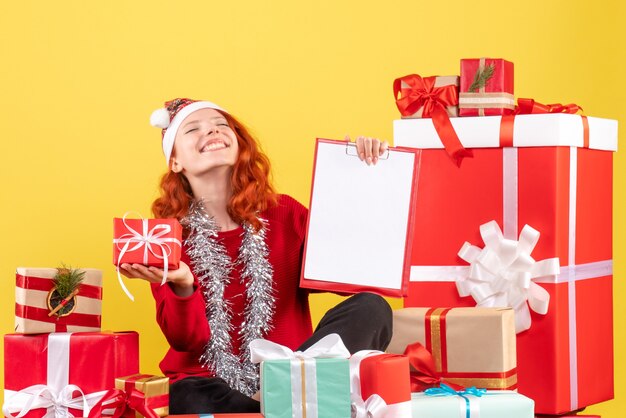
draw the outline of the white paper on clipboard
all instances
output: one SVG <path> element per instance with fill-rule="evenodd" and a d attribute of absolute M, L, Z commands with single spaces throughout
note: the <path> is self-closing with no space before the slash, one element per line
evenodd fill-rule
<path fill-rule="evenodd" d="M 381 158 L 376 165 L 368 166 L 356 156 L 355 145 L 340 141 L 318 140 L 313 180 L 302 282 L 303 287 L 321 288 L 307 285 L 308 280 L 344 284 L 336 290 L 357 289 L 365 287 L 380 288 L 401 291 L 407 267 L 408 249 L 407 240 L 410 223 L 412 193 L 417 154 L 409 150 L 390 149 L 387 158 Z M 321 286 L 326 289 L 333 290 L 332 286 Z"/>

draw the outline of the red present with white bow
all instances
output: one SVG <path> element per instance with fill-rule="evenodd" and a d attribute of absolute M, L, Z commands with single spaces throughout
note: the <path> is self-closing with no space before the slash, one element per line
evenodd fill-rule
<path fill-rule="evenodd" d="M 455 118 L 452 122 L 462 144 L 473 152 L 473 158 L 466 158 L 460 168 L 451 164 L 430 119 L 394 120 L 394 145 L 421 148 L 421 166 L 416 204 L 409 290 L 404 306 L 513 306 L 516 310 L 518 331 L 528 328 L 517 337 L 519 391 L 535 400 L 537 413 L 558 414 L 613 398 L 612 282 L 612 158 L 617 146 L 617 121 L 570 114 L 530 114 L 526 115 Z M 555 259 L 560 261 L 556 271 Z"/>
<path fill-rule="evenodd" d="M 8 417 L 47 418 L 56 418 L 76 416 L 87 416 L 91 407 L 96 404 L 108 390 L 115 387 L 115 378 L 121 375 L 130 375 L 138 372 L 138 334 L 134 332 L 121 332 L 119 333 L 57 333 L 32 335 L 12 334 L 5 335 L 4 342 L 4 397 L 3 414 Z"/>
<path fill-rule="evenodd" d="M 15 311 L 15 332 L 29 334 L 56 332 L 93 332 L 100 331 L 101 323 L 102 289 L 102 271 L 95 269 L 81 269 L 84 274 L 83 279 L 77 290 L 77 294 L 70 299 L 73 305 L 69 313 L 63 314 L 50 314 L 54 309 L 50 302 L 54 287 L 53 279 L 59 270 L 52 268 L 25 268 L 21 267 L 16 270 Z"/>
<path fill-rule="evenodd" d="M 411 418 L 411 393 L 409 373 L 409 362 L 407 357 L 401 355 L 387 354 L 379 351 L 369 350 L 363 350 L 353 354 L 350 358 L 350 376 L 352 408 L 352 418 Z"/>
<path fill-rule="evenodd" d="M 177 269 L 180 261 L 182 241 L 182 228 L 177 219 L 128 219 L 126 215 L 122 218 L 114 218 L 113 258 L 113 262 L 118 268 L 118 277 L 121 287 L 130 299 L 135 300 L 122 281 L 119 271 L 119 266 L 124 263 L 137 264 L 156 267 L 163 269 L 164 273 L 162 284 L 166 281 L 168 270 Z"/>

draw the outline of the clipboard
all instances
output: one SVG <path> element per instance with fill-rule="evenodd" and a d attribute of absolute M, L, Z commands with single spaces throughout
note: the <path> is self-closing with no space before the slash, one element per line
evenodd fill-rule
<path fill-rule="evenodd" d="M 383 296 L 403 297 L 407 294 L 409 277 L 414 207 L 417 191 L 417 180 L 421 150 L 399 147 L 391 148 L 381 157 L 376 165 L 369 166 L 358 158 L 355 143 L 317 138 L 307 228 L 300 283 L 300 287 L 343 293 L 373 292 Z"/>

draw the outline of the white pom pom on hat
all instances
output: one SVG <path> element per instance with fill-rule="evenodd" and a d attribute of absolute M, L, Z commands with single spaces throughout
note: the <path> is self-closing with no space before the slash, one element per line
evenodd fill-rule
<path fill-rule="evenodd" d="M 152 126 L 164 129 L 162 143 L 163 150 L 168 167 L 172 152 L 177 131 L 184 119 L 192 113 L 198 110 L 208 108 L 218 110 L 225 113 L 229 112 L 214 103 L 206 101 L 190 101 L 182 106 L 178 107 L 173 115 L 165 108 L 156 109 L 151 115 L 150 122 Z"/>
<path fill-rule="evenodd" d="M 170 115 L 167 109 L 161 108 L 156 110 L 151 114 L 150 119 L 150 124 L 154 127 L 165 129 L 169 128 L 170 122 Z"/>

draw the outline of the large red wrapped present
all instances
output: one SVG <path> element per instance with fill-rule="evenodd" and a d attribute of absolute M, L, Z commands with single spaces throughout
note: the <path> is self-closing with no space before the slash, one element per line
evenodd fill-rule
<path fill-rule="evenodd" d="M 135 300 L 124 284 L 119 273 L 119 266 L 124 263 L 158 267 L 164 270 L 163 284 L 165 283 L 168 270 L 177 269 L 180 261 L 182 241 L 182 228 L 177 219 L 130 219 L 125 216 L 121 218 L 114 218 L 113 262 L 118 268 L 118 277 L 121 287 L 130 299 Z"/>
<path fill-rule="evenodd" d="M 535 400 L 537 413 L 558 414 L 613 398 L 612 272 L 612 158 L 617 146 L 617 121 L 570 114 L 532 114 L 519 116 L 459 118 L 451 120 L 462 143 L 473 150 L 475 156 L 459 168 L 450 162 L 429 119 L 398 120 L 394 122 L 395 145 L 421 148 L 421 168 L 418 186 L 409 290 L 404 306 L 476 306 L 490 306 L 507 305 L 516 308 L 517 329 L 531 328 L 517 336 L 518 391 Z M 561 262 L 558 274 L 551 274 L 555 257 Z"/>
<path fill-rule="evenodd" d="M 350 358 L 350 374 L 352 406 L 352 418 L 382 417 L 391 418 L 411 418 L 411 392 L 409 374 L 409 362 L 407 357 L 401 355 L 387 354 L 378 351 L 365 350 L 354 353 Z"/>
<path fill-rule="evenodd" d="M 115 378 L 121 375 L 129 375 L 138 372 L 138 334 L 134 332 L 122 332 L 118 333 L 59 333 L 30 335 L 8 334 L 4 339 L 5 402 L 3 409 L 4 416 L 13 417 L 18 415 L 29 418 L 43 418 L 48 413 L 63 413 L 68 411 L 75 416 L 87 416 L 90 408 L 110 389 L 115 388 Z"/>
<path fill-rule="evenodd" d="M 18 268 L 16 272 L 15 309 L 15 332 L 28 334 L 57 332 L 94 332 L 100 330 L 101 322 L 102 287 L 102 270 L 88 269 L 74 270 L 82 274 L 82 280 L 76 290 L 66 298 L 58 297 L 53 280 L 62 269 L 46 268 Z"/>
<path fill-rule="evenodd" d="M 459 103 L 459 116 L 483 116 L 512 114 L 515 108 L 514 93 L 514 68 L 513 63 L 503 59 L 482 58 L 478 59 L 461 59 Z"/>

